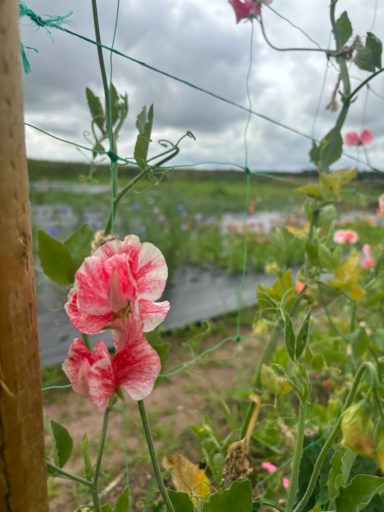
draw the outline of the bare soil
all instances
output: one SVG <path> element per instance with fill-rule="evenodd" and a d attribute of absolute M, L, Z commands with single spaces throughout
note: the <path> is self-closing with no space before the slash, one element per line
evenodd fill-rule
<path fill-rule="evenodd" d="M 240 343 L 229 342 L 203 360 L 200 364 L 163 381 L 144 402 L 149 415 L 156 446 L 160 459 L 166 454 L 178 451 L 189 457 L 195 464 L 200 462 L 199 446 L 190 429 L 191 424 L 203 424 L 205 416 L 209 415 L 210 421 L 224 424 L 224 417 L 217 404 L 223 399 L 230 400 L 232 389 L 248 389 L 249 378 L 255 368 L 263 341 L 260 336 L 248 338 Z M 83 463 L 80 446 L 83 435 L 87 432 L 92 458 L 95 460 L 102 419 L 102 415 L 91 403 L 69 390 L 53 390 L 48 392 L 46 399 L 45 412 L 48 417 L 61 423 L 70 431 L 74 441 L 74 450 L 71 458 L 65 469 L 83 476 Z M 127 406 L 127 430 L 126 443 L 128 455 L 129 480 L 134 498 L 134 512 L 142 510 L 141 500 L 150 487 L 155 488 L 155 484 L 137 407 L 135 401 L 128 401 Z M 113 503 L 126 484 L 124 434 L 121 409 L 118 409 L 111 414 L 103 461 L 101 483 L 102 503 Z M 80 505 L 86 505 L 90 499 L 82 486 L 74 485 L 71 481 L 60 478 L 49 478 L 50 512 L 72 512 Z M 171 357 L 168 367 L 173 367 L 177 358 L 184 360 L 190 358 L 188 350 L 179 347 Z M 220 341 L 220 337 L 211 336 L 204 344 L 204 349 Z"/>

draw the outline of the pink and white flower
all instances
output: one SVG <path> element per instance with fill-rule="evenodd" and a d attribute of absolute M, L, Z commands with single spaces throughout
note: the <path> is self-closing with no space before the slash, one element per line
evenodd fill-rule
<path fill-rule="evenodd" d="M 364 129 L 360 135 L 356 132 L 348 132 L 345 136 L 345 144 L 350 147 L 364 145 L 370 143 L 373 139 L 373 134 L 370 130 L 366 129 Z"/>
<path fill-rule="evenodd" d="M 372 268 L 375 264 L 375 260 L 371 252 L 371 245 L 369 244 L 364 244 L 362 250 L 363 257 L 362 262 L 362 266 L 367 269 Z"/>
<path fill-rule="evenodd" d="M 132 329 L 125 330 L 116 344 L 118 348 L 114 356 L 110 354 L 103 340 L 98 340 L 92 353 L 80 338 L 75 338 L 69 349 L 68 355 L 63 364 L 63 369 L 71 383 L 74 391 L 87 398 L 101 410 L 105 410 L 111 397 L 117 389 L 121 388 L 134 400 L 142 400 L 151 393 L 160 370 L 160 360 L 158 354 L 148 343 L 140 330 L 139 324 L 132 322 Z"/>
<path fill-rule="evenodd" d="M 269 4 L 273 1 L 271 0 L 258 1 L 254 0 L 229 0 L 229 2 L 233 8 L 235 12 L 236 18 L 236 22 L 239 23 L 243 19 L 249 19 L 253 17 L 259 18 L 261 11 L 261 4 L 264 3 Z"/>
<path fill-rule="evenodd" d="M 338 244 L 354 244 L 358 241 L 359 237 L 357 233 L 355 231 L 351 230 L 344 230 L 340 229 L 342 230 L 336 230 L 333 237 L 333 241 Z"/>
<path fill-rule="evenodd" d="M 384 194 L 381 194 L 378 199 L 378 206 L 379 206 L 377 210 L 377 214 L 380 215 L 384 215 Z"/>
<path fill-rule="evenodd" d="M 151 331 L 163 321 L 170 308 L 169 301 L 155 302 L 163 294 L 168 274 L 167 266 L 163 255 L 157 247 L 150 243 L 141 243 L 137 236 L 129 235 L 123 241 L 115 240 L 106 243 L 96 250 L 92 256 L 86 258 L 76 273 L 74 287 L 70 290 L 65 309 L 73 325 L 81 332 L 89 334 L 94 334 L 109 328 L 120 330 L 127 317 L 132 316 L 142 322 L 144 332 Z"/>

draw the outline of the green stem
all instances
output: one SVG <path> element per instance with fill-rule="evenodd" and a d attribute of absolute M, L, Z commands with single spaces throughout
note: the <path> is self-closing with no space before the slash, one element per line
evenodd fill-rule
<path fill-rule="evenodd" d="M 252 381 L 252 388 L 256 388 L 260 386 L 260 381 L 261 369 L 263 364 L 269 364 L 275 352 L 280 335 L 281 329 L 278 325 L 273 331 L 271 336 L 268 342 L 265 346 L 261 356 L 257 364 L 254 375 Z M 248 406 L 243 423 L 241 430 L 241 440 L 245 437 L 252 415 L 256 406 L 255 402 L 251 401 Z"/>
<path fill-rule="evenodd" d="M 265 500 L 263 500 L 259 503 L 263 506 L 267 506 L 273 508 L 278 511 L 280 512 L 284 512 L 284 509 L 278 505 L 272 502 Z"/>
<path fill-rule="evenodd" d="M 48 467 L 52 469 L 64 478 L 72 480 L 86 486 L 91 487 L 93 486 L 92 482 L 89 481 L 83 478 L 68 472 L 57 466 L 53 463 L 47 460 L 46 462 L 47 466 Z"/>
<path fill-rule="evenodd" d="M 374 78 L 378 75 L 384 72 L 384 68 L 382 68 L 380 69 L 371 75 L 366 79 L 362 82 L 353 90 L 348 98 L 349 101 L 351 101 L 356 94 Z"/>
<path fill-rule="evenodd" d="M 293 512 L 302 512 L 311 497 L 323 464 L 328 454 L 328 453 L 340 432 L 343 413 L 352 404 L 362 376 L 366 369 L 370 370 L 371 363 L 366 362 L 361 365 L 357 371 L 350 391 L 347 397 L 339 419 L 336 424 L 324 445 L 317 459 L 305 494 L 295 508 Z"/>
<path fill-rule="evenodd" d="M 104 450 L 105 443 L 108 426 L 109 415 L 111 410 L 111 406 L 108 406 L 106 409 L 104 414 L 102 427 L 97 457 L 92 487 L 92 495 L 94 504 L 95 512 L 101 512 L 101 508 L 98 491 L 99 477 L 100 475 L 102 458 Z"/>
<path fill-rule="evenodd" d="M 112 127 L 111 97 L 110 93 L 103 54 L 103 50 L 101 42 L 100 28 L 99 23 L 97 5 L 97 0 L 92 0 L 92 7 L 95 35 L 97 46 L 97 51 L 103 86 L 104 91 L 106 119 L 106 126 L 109 142 L 111 152 L 116 153 L 116 145 Z M 117 163 L 111 159 L 111 224 L 109 232 L 113 231 L 116 212 L 117 182 Z"/>
<path fill-rule="evenodd" d="M 304 437 L 304 431 L 307 408 L 308 404 L 304 401 L 300 400 L 300 401 L 297 430 L 296 443 L 294 455 L 291 475 L 287 501 L 286 512 L 292 512 L 297 491 L 299 475 L 301 458 L 302 458 Z"/>
<path fill-rule="evenodd" d="M 89 350 L 91 351 L 92 350 L 88 334 L 82 333 L 81 334 L 82 338 L 84 342 L 84 343 L 88 349 Z"/>
<path fill-rule="evenodd" d="M 175 512 L 173 505 L 170 499 L 166 488 L 163 482 L 159 465 L 156 452 L 154 446 L 152 435 L 143 400 L 138 401 L 138 405 L 143 425 L 144 430 L 151 459 L 153 467 L 159 490 L 162 496 L 168 510 L 168 512 Z"/>
<path fill-rule="evenodd" d="M 277 51 L 284 52 L 288 51 L 311 52 L 320 52 L 327 53 L 326 49 L 319 48 L 299 47 L 284 47 L 286 48 L 277 47 L 270 41 L 266 33 L 262 17 L 262 15 L 260 12 L 260 16 L 259 23 L 261 28 L 262 34 L 266 43 L 273 49 Z"/>

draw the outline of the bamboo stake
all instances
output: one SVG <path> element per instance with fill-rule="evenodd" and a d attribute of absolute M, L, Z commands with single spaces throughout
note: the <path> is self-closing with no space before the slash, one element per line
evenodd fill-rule
<path fill-rule="evenodd" d="M 48 512 L 44 456 L 41 385 L 36 314 L 36 301 L 34 289 L 34 271 L 31 252 L 31 229 L 28 199 L 28 178 L 24 142 L 23 107 L 18 19 L 18 3 L 14 0 L 0 0 L 0 511 L 5 512 Z"/>

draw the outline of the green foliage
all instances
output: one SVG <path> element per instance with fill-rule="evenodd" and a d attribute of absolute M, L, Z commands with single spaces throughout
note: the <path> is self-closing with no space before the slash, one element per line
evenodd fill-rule
<path fill-rule="evenodd" d="M 172 490 L 168 490 L 168 494 L 176 512 L 194 512 L 194 507 L 187 493 L 181 492 L 177 492 Z"/>
<path fill-rule="evenodd" d="M 136 126 L 139 133 L 138 134 L 134 151 L 134 157 L 139 168 L 143 170 L 147 167 L 147 157 L 148 153 L 149 145 L 151 141 L 151 135 L 154 115 L 153 104 L 149 108 L 147 114 L 147 108 L 143 107 L 142 111 L 140 113 L 137 117 Z"/>
<path fill-rule="evenodd" d="M 339 129 L 333 128 L 325 135 L 318 145 L 314 141 L 312 147 L 312 148 L 309 154 L 311 160 L 321 171 L 328 171 L 329 167 L 335 162 L 340 159 L 342 153 L 343 141 Z"/>
<path fill-rule="evenodd" d="M 89 445 L 87 433 L 85 433 L 82 438 L 81 446 L 81 450 L 84 462 L 85 476 L 87 480 L 91 481 L 94 475 L 94 472 L 90 457 L 89 450 Z"/>
<path fill-rule="evenodd" d="M 375 72 L 376 70 L 381 68 L 382 64 L 382 42 L 372 33 L 368 31 L 366 38 L 365 45 L 359 43 L 356 47 L 356 55 L 354 59 L 354 62 L 360 69 L 371 72 Z"/>
<path fill-rule="evenodd" d="M 87 225 L 83 225 L 63 243 L 52 237 L 44 231 L 38 231 L 38 246 L 41 265 L 44 272 L 50 279 L 57 282 L 67 284 L 72 284 L 75 273 L 81 264 L 84 258 L 90 254 L 91 250 L 91 242 L 93 238 L 93 232 Z"/>
<path fill-rule="evenodd" d="M 347 486 L 340 488 L 340 493 L 336 501 L 336 512 L 358 512 L 363 511 L 366 507 L 376 495 L 384 490 L 384 477 L 380 477 L 369 475 L 356 475 Z"/>
<path fill-rule="evenodd" d="M 212 494 L 207 502 L 202 507 L 202 512 L 233 512 L 236 510 L 243 512 L 252 512 L 252 490 L 250 482 L 245 480 L 243 481 L 238 481 L 233 483 L 229 489 Z"/>
<path fill-rule="evenodd" d="M 116 502 L 114 512 L 128 512 L 129 508 L 129 489 L 125 488 L 117 499 Z"/>
<path fill-rule="evenodd" d="M 49 235 L 44 231 L 38 231 L 38 237 L 39 257 L 43 271 L 49 278 L 57 282 L 67 284 L 71 284 L 73 281 L 75 269 L 71 255 L 67 246 Z"/>
<path fill-rule="evenodd" d="M 49 429 L 51 436 L 52 440 L 53 456 L 53 460 L 54 464 L 60 468 L 64 466 L 69 459 L 71 455 L 73 447 L 73 441 L 67 429 L 63 426 L 57 422 L 53 420 L 49 420 Z M 53 476 L 56 474 L 55 470 L 48 468 L 49 474 Z"/>
<path fill-rule="evenodd" d="M 339 42 L 339 45 L 342 46 L 347 42 L 352 35 L 353 31 L 352 26 L 347 13 L 345 10 L 336 21 L 336 26 L 337 34 Z"/>
<path fill-rule="evenodd" d="M 356 454 L 347 448 L 339 447 L 335 452 L 331 460 L 331 466 L 328 479 L 329 499 L 333 503 L 340 494 L 340 488 L 345 486 L 347 484 L 352 466 L 356 458 Z"/>
<path fill-rule="evenodd" d="M 94 122 L 101 131 L 102 135 L 106 135 L 106 126 L 104 110 L 101 103 L 100 98 L 94 94 L 90 88 L 86 88 L 86 96 L 89 109 L 91 114 L 92 122 Z"/>

